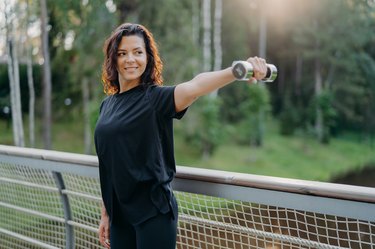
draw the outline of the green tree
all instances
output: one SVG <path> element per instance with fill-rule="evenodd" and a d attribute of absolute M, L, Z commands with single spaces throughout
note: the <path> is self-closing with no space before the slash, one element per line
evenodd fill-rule
<path fill-rule="evenodd" d="M 297 92 L 299 99 L 293 99 L 294 103 L 305 108 L 312 105 L 317 108 L 313 115 L 317 134 L 321 142 L 329 141 L 332 120 L 324 120 L 327 118 L 345 120 L 344 123 L 352 122 L 356 123 L 360 122 L 359 116 L 364 117 L 356 110 L 359 103 L 363 101 L 366 90 L 373 91 L 363 86 L 367 81 L 359 66 L 359 58 L 366 58 L 360 55 L 369 53 L 364 48 L 374 40 L 374 33 L 368 32 L 374 24 L 374 19 L 371 13 L 374 13 L 374 5 L 368 5 L 366 1 L 357 2 L 351 1 L 329 1 L 324 0 L 311 2 L 306 6 L 296 3 L 295 16 L 298 23 L 289 20 L 293 25 L 286 26 L 297 27 L 288 31 L 292 41 L 285 37 L 285 51 L 281 51 L 281 57 L 280 68 L 284 71 L 295 72 L 295 80 L 281 72 L 278 79 L 277 94 L 282 97 L 285 92 Z M 334 109 L 337 115 L 326 115 L 320 105 L 313 105 L 314 102 L 319 103 L 318 99 L 326 99 L 325 96 L 330 96 L 329 110 Z M 287 62 L 293 57 L 298 59 L 295 65 Z M 287 86 L 286 82 L 297 82 Z M 297 90 L 291 89 L 296 87 Z"/>
<path fill-rule="evenodd" d="M 250 145 L 259 147 L 262 143 L 263 137 L 265 130 L 265 122 L 266 116 L 270 110 L 270 104 L 269 93 L 267 89 L 259 84 L 255 84 L 248 87 L 248 98 L 241 103 L 240 107 L 246 115 L 247 125 L 248 129 L 248 133 L 250 137 Z"/>
<path fill-rule="evenodd" d="M 111 13 L 112 9 L 104 8 L 101 1 L 92 1 L 78 3 L 75 1 L 60 1 L 55 3 L 54 14 L 56 17 L 65 16 L 64 22 L 59 24 L 64 37 L 64 39 L 60 40 L 53 63 L 54 71 L 64 78 L 64 82 L 59 81 L 61 89 L 65 94 L 62 98 L 71 98 L 80 104 L 76 105 L 83 114 L 78 116 L 83 118 L 84 152 L 90 155 L 92 146 L 91 138 L 92 136 L 92 126 L 91 115 L 97 112 L 97 108 L 92 108 L 92 106 L 98 106 L 98 95 L 103 92 L 100 80 L 100 75 L 102 60 L 102 47 L 104 43 L 104 39 L 108 36 L 108 27 L 115 27 L 117 22 L 117 16 Z M 66 70 L 61 70 L 61 64 L 67 66 Z M 63 104 L 63 99 L 58 101 Z"/>

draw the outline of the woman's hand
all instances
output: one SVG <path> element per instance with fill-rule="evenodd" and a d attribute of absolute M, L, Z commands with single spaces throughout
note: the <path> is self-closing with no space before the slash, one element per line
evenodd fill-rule
<path fill-rule="evenodd" d="M 104 214 L 102 213 L 100 222 L 98 234 L 101 245 L 102 245 L 106 248 L 110 248 L 110 231 L 109 218 L 107 214 Z"/>
<path fill-rule="evenodd" d="M 258 80 L 261 80 L 265 78 L 267 73 L 267 67 L 265 59 L 261 58 L 254 56 L 256 57 L 250 57 L 247 61 L 251 63 L 253 67 L 253 77 L 248 81 L 251 83 L 257 83 Z"/>

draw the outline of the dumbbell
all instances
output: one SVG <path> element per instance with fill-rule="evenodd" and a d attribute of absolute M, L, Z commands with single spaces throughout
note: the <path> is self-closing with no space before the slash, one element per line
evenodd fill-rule
<path fill-rule="evenodd" d="M 232 64 L 232 72 L 236 79 L 242 81 L 247 81 L 254 76 L 253 67 L 251 63 L 247 61 L 234 61 Z M 271 64 L 266 64 L 267 68 L 267 72 L 265 77 L 259 81 L 263 82 L 272 82 L 276 79 L 277 75 L 277 69 L 275 65 Z"/>

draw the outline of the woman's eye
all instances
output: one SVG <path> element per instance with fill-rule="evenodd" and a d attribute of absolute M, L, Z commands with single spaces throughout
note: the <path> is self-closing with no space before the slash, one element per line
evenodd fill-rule
<path fill-rule="evenodd" d="M 143 54 L 143 51 L 139 51 L 135 52 L 138 54 Z"/>
<path fill-rule="evenodd" d="M 126 55 L 124 54 L 126 53 L 122 52 L 117 54 L 119 58 L 120 57 Z"/>

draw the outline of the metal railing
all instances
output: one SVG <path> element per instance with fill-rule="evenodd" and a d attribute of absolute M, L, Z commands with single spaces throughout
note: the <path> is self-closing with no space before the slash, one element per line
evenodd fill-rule
<path fill-rule="evenodd" d="M 308 181 L 261 176 L 178 166 L 173 186 L 179 205 L 178 248 L 341 248 L 375 248 L 375 189 L 363 187 Z M 100 193 L 97 158 L 94 156 L 0 145 L 0 248 L 101 248 L 96 235 L 100 214 Z"/>

